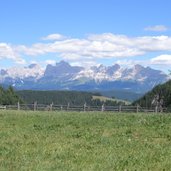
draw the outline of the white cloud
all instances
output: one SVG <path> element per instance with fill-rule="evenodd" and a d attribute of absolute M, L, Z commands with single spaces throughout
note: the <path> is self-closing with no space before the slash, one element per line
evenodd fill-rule
<path fill-rule="evenodd" d="M 44 43 L 34 44 L 30 47 L 22 46 L 18 46 L 16 50 L 21 52 L 19 53 L 23 53 L 25 54 L 34 56 L 49 53 L 59 53 L 62 57 L 66 57 L 66 55 L 70 55 L 79 58 L 85 57 L 86 58 L 92 57 L 101 58 L 107 58 L 124 57 L 135 56 L 144 54 L 144 51 L 135 47 L 133 43 L 132 45 L 132 40 L 127 39 L 130 43 L 130 45 L 126 45 L 124 41 L 120 43 L 120 39 L 118 37 L 118 41 L 112 42 L 109 40 L 99 40 L 79 39 L 69 39 L 61 41 L 56 41 L 52 43 L 48 43 L 46 44 Z"/>
<path fill-rule="evenodd" d="M 11 59 L 15 59 L 16 58 L 16 54 L 15 53 L 11 47 L 11 46 L 5 43 L 0 43 L 0 59 L 4 58 Z"/>
<path fill-rule="evenodd" d="M 161 55 L 151 59 L 151 64 L 156 65 L 171 65 L 171 55 L 166 54 L 162 54 L 164 55 Z"/>
<path fill-rule="evenodd" d="M 142 64 L 142 60 L 141 62 L 136 60 L 131 60 L 126 59 L 122 60 L 118 60 L 114 63 L 120 64 L 119 65 L 128 67 L 129 66 L 133 66 L 137 64 L 141 64 L 140 63 Z"/>
<path fill-rule="evenodd" d="M 3 59 L 9 59 L 15 61 L 15 63 L 22 64 L 26 63 L 25 62 L 25 60 L 20 57 L 19 54 L 18 55 L 15 51 L 15 47 L 14 49 L 11 45 L 4 43 L 0 43 L 0 60 Z"/>
<path fill-rule="evenodd" d="M 90 35 L 84 39 L 74 38 L 68 38 L 61 40 L 56 40 L 52 42 L 48 43 L 36 43 L 30 46 L 20 45 L 15 46 L 11 46 L 6 44 L 0 46 L 0 58 L 8 58 L 22 62 L 21 56 L 25 56 L 26 55 L 31 57 L 34 56 L 38 56 L 45 55 L 49 53 L 53 53 L 58 54 L 59 57 L 69 62 L 75 63 L 79 62 L 80 63 L 93 63 L 100 59 L 118 59 L 122 58 L 127 60 L 130 57 L 134 57 L 144 55 L 150 52 L 164 52 L 166 53 L 171 51 L 171 37 L 167 36 L 151 36 L 133 37 L 129 37 L 125 35 L 117 35 L 110 33 L 105 33 L 103 34 L 98 34 Z M 55 59 L 51 60 L 53 59 L 45 61 L 51 63 L 55 63 Z M 57 33 L 53 35 L 58 35 Z"/>
<path fill-rule="evenodd" d="M 81 66 L 85 68 L 89 68 L 90 67 L 100 65 L 95 61 L 91 60 L 87 61 L 85 60 L 83 61 L 79 61 L 71 62 L 69 63 L 73 66 Z"/>
<path fill-rule="evenodd" d="M 154 26 L 149 26 L 144 29 L 146 31 L 152 31 L 159 32 L 163 32 L 168 30 L 168 27 L 167 27 L 163 25 L 156 25 Z"/>
<path fill-rule="evenodd" d="M 53 65 L 57 63 L 56 62 L 55 60 L 47 60 L 46 59 L 45 64 L 49 64 Z"/>
<path fill-rule="evenodd" d="M 42 40 L 62 40 L 66 38 L 66 37 L 60 34 L 51 34 L 47 36 L 42 38 Z"/>
<path fill-rule="evenodd" d="M 21 58 L 17 58 L 16 60 L 15 58 L 15 63 L 18 64 L 22 64 L 20 65 L 26 64 L 26 61 L 25 60 Z"/>
<path fill-rule="evenodd" d="M 155 36 L 133 37 L 129 37 L 122 35 L 116 35 L 109 33 L 104 33 L 106 34 L 96 35 L 92 35 L 88 37 L 86 38 L 88 39 L 68 39 L 57 41 L 55 41 L 51 43 L 40 43 L 34 44 L 30 47 L 23 46 L 19 46 L 16 48 L 17 52 L 25 54 L 32 56 L 36 56 L 45 54 L 50 53 L 58 53 L 63 59 L 78 60 L 89 60 L 93 58 L 99 59 L 98 58 L 104 59 L 109 58 L 118 58 L 122 57 L 123 58 L 143 55 L 149 52 L 164 51 L 171 51 L 171 37 L 165 36 Z"/>

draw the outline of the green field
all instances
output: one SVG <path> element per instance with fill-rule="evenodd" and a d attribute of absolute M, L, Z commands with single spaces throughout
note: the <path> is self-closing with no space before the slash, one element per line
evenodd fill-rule
<path fill-rule="evenodd" d="M 125 105 L 129 105 L 132 103 L 130 102 L 125 100 L 117 99 L 115 97 L 115 99 L 103 96 L 97 96 L 93 95 L 92 97 L 94 98 L 92 98 L 93 100 L 98 99 L 103 102 L 110 101 L 111 101 L 119 103 L 120 102 L 125 103 Z"/>
<path fill-rule="evenodd" d="M 152 170 L 156 171 L 167 170 L 165 171 L 171 170 L 171 115 L 167 114 L 126 114 L 94 112 L 95 113 L 59 112 L 34 112 L 0 111 L 0 171 L 18 171 L 22 170 L 33 171 L 37 170 L 52 171 L 61 170 L 65 171 L 76 170 L 80 171 L 83 170 L 87 171 L 91 170 L 104 171 L 115 171 Z"/>

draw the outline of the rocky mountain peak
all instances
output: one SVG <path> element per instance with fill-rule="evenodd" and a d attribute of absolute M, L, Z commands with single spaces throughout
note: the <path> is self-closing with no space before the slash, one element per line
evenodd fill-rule
<path fill-rule="evenodd" d="M 7 72 L 5 69 L 1 69 L 0 71 L 0 75 L 4 76 L 5 74 L 6 76 Z"/>
<path fill-rule="evenodd" d="M 27 67 L 24 68 L 28 68 L 32 69 L 40 66 L 37 64 L 31 64 Z"/>
<path fill-rule="evenodd" d="M 130 68 L 124 68 L 117 64 L 110 66 L 106 66 L 102 65 L 98 66 L 93 66 L 89 68 L 85 68 L 77 66 L 72 66 L 68 63 L 64 61 L 61 61 L 52 66 L 51 64 L 47 65 L 44 71 L 40 66 L 36 64 L 32 64 L 27 67 L 15 67 L 3 70 L 0 70 L 0 83 L 9 85 L 13 85 L 15 83 L 16 88 L 39 89 L 53 89 L 86 90 L 91 90 L 104 89 L 108 90 L 113 89 L 128 89 L 138 91 L 136 90 L 143 91 L 148 91 L 156 85 L 165 82 L 170 78 L 165 74 L 158 70 L 155 70 L 149 67 L 144 67 L 138 64 Z"/>
<path fill-rule="evenodd" d="M 134 66 L 135 70 L 140 71 L 144 69 L 146 69 L 141 65 L 137 64 Z"/>
<path fill-rule="evenodd" d="M 68 63 L 64 61 L 60 61 L 58 64 L 57 62 L 55 66 L 48 64 L 50 65 L 47 65 L 44 75 L 44 76 L 49 77 L 55 77 L 62 76 L 68 74 L 72 74 L 80 72 L 83 68 L 82 67 L 72 66 Z"/>
<path fill-rule="evenodd" d="M 63 61 L 61 61 L 57 63 L 56 62 L 56 67 L 70 67 L 72 66 L 68 63 L 62 60 Z"/>

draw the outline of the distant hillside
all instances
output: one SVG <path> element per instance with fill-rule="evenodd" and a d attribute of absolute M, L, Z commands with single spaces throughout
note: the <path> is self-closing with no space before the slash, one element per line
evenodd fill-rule
<path fill-rule="evenodd" d="M 138 99 L 144 95 L 142 94 L 133 92 L 126 90 L 112 90 L 110 91 L 100 91 L 100 93 L 104 96 L 108 97 L 112 98 L 110 97 L 115 97 L 115 98 L 124 100 L 133 102 L 134 101 Z"/>
<path fill-rule="evenodd" d="M 26 103 L 32 104 L 33 103 L 36 101 L 40 104 L 50 104 L 53 102 L 54 104 L 63 105 L 67 105 L 68 103 L 71 105 L 84 105 L 85 101 L 87 105 L 102 105 L 103 103 L 107 105 L 116 105 L 121 103 L 124 104 L 124 102 L 116 100 L 111 100 L 109 99 L 104 102 L 99 99 L 93 99 L 93 96 L 99 96 L 100 98 L 100 94 L 98 93 L 85 92 L 71 91 L 36 91 L 28 90 L 24 90 L 22 91 L 18 91 L 17 93 L 23 100 Z"/>
<path fill-rule="evenodd" d="M 171 108 L 171 80 L 163 84 L 159 85 L 152 89 L 153 90 L 147 93 L 141 98 L 140 99 L 135 101 L 133 104 L 136 104 L 137 103 L 141 105 L 141 106 L 145 106 L 150 107 L 151 105 L 152 99 L 153 101 L 154 96 L 158 94 L 160 99 L 161 98 L 162 98 L 164 102 L 164 106 L 168 108 Z"/>
<path fill-rule="evenodd" d="M 103 102 L 110 101 L 112 101 L 120 103 L 125 103 L 127 105 L 131 104 L 131 102 L 124 100 L 117 99 L 115 98 L 111 98 L 103 96 L 94 96 L 93 94 L 93 99 L 96 100 L 94 99 L 98 99 Z"/>

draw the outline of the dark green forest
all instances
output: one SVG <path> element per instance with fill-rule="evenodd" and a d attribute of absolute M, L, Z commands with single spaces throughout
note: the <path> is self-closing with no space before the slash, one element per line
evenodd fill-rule
<path fill-rule="evenodd" d="M 87 105 L 95 106 L 99 106 L 103 104 L 110 106 L 114 105 L 125 104 L 122 102 L 108 100 L 104 102 L 99 100 L 100 99 L 93 99 L 93 95 L 100 96 L 101 96 L 101 94 L 97 92 L 97 93 L 86 92 L 72 91 L 37 91 L 27 90 L 19 91 L 15 91 L 12 86 L 5 88 L 1 86 L 0 87 L 0 105 L 10 105 L 17 104 L 18 100 L 21 103 L 33 104 L 35 101 L 40 104 L 50 104 L 53 102 L 54 104 L 63 105 L 67 105 L 68 103 L 71 105 L 82 105 L 86 102 Z M 134 105 L 138 104 L 143 107 L 151 107 L 152 105 L 152 101 L 157 94 L 161 100 L 162 98 L 163 100 L 163 107 L 167 107 L 170 111 L 171 107 L 171 80 L 163 84 L 159 85 L 153 88 L 150 92 L 146 93 L 143 97 L 138 100 L 134 101 L 133 104 Z"/>
<path fill-rule="evenodd" d="M 68 103 L 71 105 L 84 105 L 86 101 L 87 106 L 88 105 L 95 106 L 99 106 L 103 104 L 103 103 L 106 105 L 117 105 L 121 103 L 121 102 L 107 100 L 106 102 L 103 102 L 98 99 L 94 99 L 93 101 L 93 95 L 100 96 L 102 95 L 98 93 L 85 92 L 73 91 L 36 91 L 28 90 L 24 90 L 22 91 L 18 91 L 17 93 L 20 97 L 25 103 L 30 104 L 34 103 L 35 101 L 39 104 L 50 104 L 53 102 L 54 104 L 63 105 L 67 105 Z"/>
<path fill-rule="evenodd" d="M 17 102 L 23 103 L 23 102 L 19 96 L 14 90 L 12 87 L 13 86 L 11 86 L 7 88 L 3 88 L 1 85 L 0 88 L 0 105 L 10 105 L 17 104 Z"/>
<path fill-rule="evenodd" d="M 146 93 L 143 97 L 138 100 L 137 100 L 132 104 L 139 104 L 141 106 L 147 107 L 151 107 L 152 105 L 152 101 L 157 94 L 159 97 L 159 99 L 163 99 L 163 107 L 168 107 L 166 108 L 171 109 L 171 80 L 163 84 L 157 86 L 153 88 L 150 92 Z"/>
<path fill-rule="evenodd" d="M 39 103 L 40 104 L 50 104 L 53 102 L 54 104 L 63 105 L 67 105 L 68 103 L 71 105 L 83 105 L 86 103 L 87 105 L 96 106 L 101 106 L 102 104 L 109 105 L 116 105 L 123 104 L 123 102 L 108 100 L 104 102 L 99 100 L 100 99 L 93 99 L 93 95 L 100 96 L 101 96 L 101 94 L 97 92 L 95 93 L 88 92 L 68 91 L 37 91 L 27 90 L 19 91 L 15 91 L 12 86 L 5 88 L 1 86 L 0 87 L 0 105 L 15 105 L 19 102 L 22 104 L 32 104 L 35 102 Z"/>

